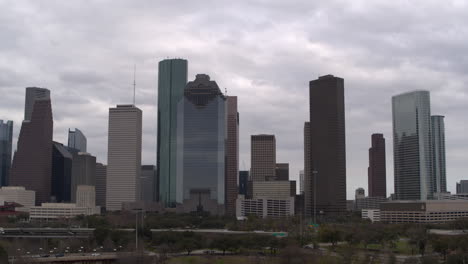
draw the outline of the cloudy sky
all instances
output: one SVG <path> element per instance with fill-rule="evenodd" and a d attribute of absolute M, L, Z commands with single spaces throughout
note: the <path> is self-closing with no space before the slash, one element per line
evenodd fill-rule
<path fill-rule="evenodd" d="M 198 73 L 207 73 L 230 95 L 238 95 L 240 118 L 240 169 L 248 169 L 250 165 L 250 134 L 267 133 L 276 134 L 278 162 L 289 162 L 291 178 L 298 178 L 299 170 L 303 168 L 303 126 L 308 117 L 308 82 L 321 75 L 332 74 L 345 79 L 347 162 L 347 192 L 350 199 L 357 187 L 367 187 L 368 151 L 371 133 L 382 132 L 387 140 L 388 193 L 393 192 L 393 171 L 391 121 L 391 95 L 418 89 L 431 90 L 432 113 L 446 116 L 446 125 L 448 189 L 454 191 L 456 181 L 467 178 L 468 85 L 468 3 L 464 1 L 384 1 L 371 0 L 335 1 L 296 0 L 212 1 L 120 1 L 116 0 L 76 1 L 14 1 L 0 0 L 0 119 L 15 120 L 15 145 L 23 116 L 25 86 L 48 87 L 52 93 L 54 121 L 54 140 L 66 143 L 68 128 L 78 127 L 88 136 L 88 151 L 97 156 L 100 162 L 106 163 L 108 107 L 132 101 L 133 68 L 136 63 L 137 103 L 144 115 L 143 160 L 145 164 L 155 164 L 156 137 L 157 62 L 166 58 L 186 58 L 189 62 L 189 81 Z"/>

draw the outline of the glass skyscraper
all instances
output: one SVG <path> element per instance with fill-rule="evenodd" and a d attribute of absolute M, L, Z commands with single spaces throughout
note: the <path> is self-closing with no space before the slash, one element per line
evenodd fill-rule
<path fill-rule="evenodd" d="M 75 128 L 75 131 L 73 131 L 69 129 L 68 140 L 68 147 L 71 148 L 78 150 L 80 152 L 87 152 L 87 140 L 84 134 L 79 129 Z"/>
<path fill-rule="evenodd" d="M 175 207 L 176 203 L 176 186 L 180 185 L 176 181 L 176 152 L 177 140 L 176 136 L 177 132 L 177 106 L 183 97 L 185 87 L 187 83 L 187 60 L 179 59 L 168 59 L 159 62 L 158 87 L 158 104 L 157 127 L 157 178 L 159 181 L 159 196 L 154 200 L 159 200 L 166 206 Z"/>
<path fill-rule="evenodd" d="M 416 91 L 393 96 L 392 101 L 393 127 L 394 153 L 394 175 L 395 195 L 398 200 L 423 200 L 430 199 L 435 190 L 432 167 L 432 149 L 431 126 L 430 101 L 430 95 L 428 91 Z"/>
<path fill-rule="evenodd" d="M 446 166 L 445 143 L 445 137 L 444 116 L 436 115 L 431 116 L 432 137 L 433 159 L 433 169 L 435 184 L 435 192 L 439 193 L 443 192 L 447 192 L 446 181 Z"/>
<path fill-rule="evenodd" d="M 0 119 L 0 186 L 9 186 L 9 173 L 11 165 L 12 145 L 13 121 L 8 121 L 4 123 L 4 121 Z"/>
<path fill-rule="evenodd" d="M 176 199 L 177 203 L 184 203 L 188 200 L 191 205 L 196 205 L 198 210 L 208 211 L 214 214 L 222 214 L 224 209 L 225 193 L 226 152 L 227 126 L 227 112 L 226 98 L 222 93 L 215 81 L 210 80 L 210 76 L 203 74 L 198 74 L 195 80 L 187 84 L 183 100 L 178 103 L 177 136 L 177 186 Z"/>

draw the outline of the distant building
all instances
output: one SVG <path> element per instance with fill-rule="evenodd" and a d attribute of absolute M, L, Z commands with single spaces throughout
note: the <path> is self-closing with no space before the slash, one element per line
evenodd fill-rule
<path fill-rule="evenodd" d="M 155 191 L 157 191 L 155 188 L 155 182 L 157 181 L 156 176 L 156 166 L 152 165 L 142 165 L 141 168 L 141 174 L 139 179 L 140 181 L 140 200 L 142 201 L 149 202 L 153 202 L 153 200 L 155 196 Z"/>
<path fill-rule="evenodd" d="M 311 172 L 315 172 L 316 181 L 309 181 L 310 185 L 306 188 L 305 192 L 310 192 L 317 191 L 316 195 L 306 195 L 306 204 L 309 197 L 312 201 L 316 196 L 316 208 L 318 212 L 323 212 L 324 215 L 334 215 L 346 213 L 346 160 L 345 127 L 345 109 L 344 86 L 344 79 L 330 75 L 324 75 L 315 80 L 310 81 L 309 87 L 310 103 L 310 134 L 306 135 L 309 141 L 310 160 L 307 161 Z M 316 182 L 316 188 L 313 186 Z"/>
<path fill-rule="evenodd" d="M 274 135 L 268 135 L 263 134 L 259 135 L 251 135 L 251 165 L 250 176 L 252 181 L 259 181 L 276 180 L 276 141 Z"/>
<path fill-rule="evenodd" d="M 291 196 L 295 196 L 297 193 L 297 182 L 295 181 L 289 181 L 290 185 L 290 194 Z"/>
<path fill-rule="evenodd" d="M 447 192 L 446 173 L 446 163 L 445 140 L 445 135 L 444 116 L 437 115 L 433 115 L 431 118 L 431 130 L 432 142 L 433 164 L 433 177 L 435 181 L 435 193 L 443 193 Z"/>
<path fill-rule="evenodd" d="M 362 219 L 368 219 L 372 221 L 370 222 L 380 222 L 380 209 L 363 209 L 362 212 Z"/>
<path fill-rule="evenodd" d="M 107 170 L 107 166 L 102 164 L 103 163 L 96 163 L 95 178 L 96 203 L 96 205 L 101 207 L 102 208 L 106 207 L 106 194 Z"/>
<path fill-rule="evenodd" d="M 178 112 L 177 108 L 179 102 L 184 98 L 184 90 L 187 83 L 187 78 L 188 64 L 187 60 L 181 59 L 167 59 L 159 62 L 158 77 L 158 104 L 157 127 L 157 173 L 159 181 L 159 200 L 169 207 L 176 207 L 176 192 L 177 186 L 182 183 L 177 182 L 176 173 L 176 156 L 178 123 L 177 122 Z"/>
<path fill-rule="evenodd" d="M 373 134 L 371 139 L 372 145 L 369 151 L 368 183 L 369 197 L 386 197 L 386 160 L 385 139 L 382 134 Z"/>
<path fill-rule="evenodd" d="M 382 222 L 391 223 L 429 223 L 433 224 L 449 222 L 460 218 L 464 218 L 468 217 L 468 201 L 464 200 L 429 200 L 425 201 L 394 201 L 380 204 L 380 218 Z"/>
<path fill-rule="evenodd" d="M 13 202 L 21 205 L 24 207 L 19 207 L 15 210 L 18 210 L 28 212 L 31 207 L 35 205 L 35 191 L 29 190 L 27 190 L 23 187 L 14 186 L 10 186 L 8 187 L 1 187 L 0 190 L 0 199 L 6 202 Z"/>
<path fill-rule="evenodd" d="M 225 185 L 227 151 L 226 153 L 227 127 L 227 100 L 216 83 L 207 74 L 197 74 L 195 80 L 188 83 L 185 89 L 183 99 L 179 101 L 177 111 L 178 115 L 177 144 L 176 200 L 178 204 L 182 204 L 183 211 L 207 211 L 214 215 L 221 215 L 225 213 L 226 186 Z M 235 155 L 235 148 L 231 154 Z M 235 158 L 229 159 L 235 162 Z"/>
<path fill-rule="evenodd" d="M 275 172 L 276 174 L 276 180 L 283 181 L 288 181 L 289 179 L 289 163 L 277 163 Z"/>
<path fill-rule="evenodd" d="M 401 200 L 425 200 L 430 199 L 435 190 L 432 166 L 431 116 L 430 101 L 430 96 L 428 91 L 415 91 L 397 95 L 392 97 L 392 101 L 394 157 L 394 182 L 396 199 Z"/>
<path fill-rule="evenodd" d="M 295 195 L 295 201 L 294 199 L 295 204 L 294 209 L 295 207 L 295 215 L 304 216 L 304 195 L 302 194 L 298 194 L 300 195 Z"/>
<path fill-rule="evenodd" d="M 59 202 L 71 202 L 72 176 L 72 171 L 73 157 L 66 147 L 61 144 L 57 142 L 53 142 L 52 163 L 52 173 L 51 194 L 54 201 Z"/>
<path fill-rule="evenodd" d="M 36 203 L 40 203 L 49 201 L 51 194 L 52 162 L 52 152 L 53 124 L 50 91 L 46 89 L 33 87 L 34 88 L 26 88 L 25 119 L 22 124 L 18 140 L 17 149 L 14 155 L 10 176 L 10 186 L 23 186 L 27 189 L 36 191 Z"/>
<path fill-rule="evenodd" d="M 451 194 L 449 193 L 434 193 L 434 200 L 468 200 L 468 193 Z"/>
<path fill-rule="evenodd" d="M 91 215 L 100 214 L 100 207 L 95 205 L 95 186 L 87 186 L 81 185 L 77 187 L 77 193 L 75 194 L 77 201 L 76 203 L 42 203 L 41 206 L 34 206 L 30 208 L 30 219 L 34 220 L 37 219 L 50 220 L 64 218 L 71 218 L 75 217 L 79 215 Z"/>
<path fill-rule="evenodd" d="M 240 194 L 236 202 L 236 215 L 237 219 L 244 219 L 250 215 L 253 215 L 264 218 L 270 217 L 275 218 L 286 217 L 290 217 L 294 216 L 295 208 L 294 197 L 291 197 L 283 199 L 266 198 L 250 199 L 246 199 Z"/>
<path fill-rule="evenodd" d="M 291 181 L 253 181 L 252 183 L 253 195 L 253 199 L 265 198 L 280 199 L 286 199 L 290 197 L 294 197 L 295 193 L 291 194 Z"/>
<path fill-rule="evenodd" d="M 456 183 L 456 192 L 457 194 L 461 194 L 468 193 L 468 180 L 462 180 L 458 183 Z"/>
<path fill-rule="evenodd" d="M 385 197 L 378 196 L 372 197 L 371 196 L 367 197 L 365 195 L 365 190 L 362 188 L 358 188 L 355 192 L 354 210 L 359 211 L 363 210 L 364 209 L 379 209 L 381 203 L 386 202 L 389 200 Z"/>
<path fill-rule="evenodd" d="M 107 211 L 113 211 L 122 210 L 122 202 L 134 202 L 138 200 L 139 194 L 138 177 L 140 176 L 141 164 L 142 138 L 142 111 L 134 105 L 117 105 L 117 107 L 109 109 L 108 155 L 106 190 L 106 207 Z"/>
<path fill-rule="evenodd" d="M 249 171 L 239 171 L 239 194 L 246 196 L 247 196 L 248 188 Z"/>
<path fill-rule="evenodd" d="M 76 198 L 77 188 L 78 185 L 85 185 L 96 186 L 96 157 L 88 153 L 82 152 L 74 152 L 73 155 L 72 171 L 71 184 L 71 202 L 76 202 Z"/>
<path fill-rule="evenodd" d="M 79 152 L 87 152 L 87 140 L 85 136 L 79 129 L 75 128 L 75 131 L 69 130 L 68 137 L 68 147 L 71 148 L 75 149 Z"/>
<path fill-rule="evenodd" d="M 356 201 L 357 199 L 361 199 L 365 198 L 365 190 L 362 188 L 357 188 L 355 191 L 355 197 Z"/>
<path fill-rule="evenodd" d="M 4 123 L 4 121 L 0 119 L 0 186 L 9 186 L 9 175 L 11 166 L 12 150 L 13 128 L 13 121 L 8 121 Z"/>
<path fill-rule="evenodd" d="M 299 174 L 299 178 L 300 184 L 299 183 L 300 189 L 300 194 L 303 194 L 304 192 L 304 170 L 301 170 Z"/>
<path fill-rule="evenodd" d="M 226 152 L 226 163 L 225 186 L 225 197 L 226 215 L 235 216 L 236 205 L 236 201 L 238 193 L 237 177 L 239 172 L 239 116 L 237 104 L 237 96 L 227 96 L 227 102 L 226 100 L 227 108 L 227 129 Z"/>
<path fill-rule="evenodd" d="M 314 213 L 314 191 L 312 188 L 313 177 L 317 176 L 311 173 L 310 162 L 310 148 L 311 150 L 310 143 L 310 122 L 305 122 L 304 125 L 304 132 L 303 130 L 304 136 L 304 213 L 306 217 L 311 217 Z"/>

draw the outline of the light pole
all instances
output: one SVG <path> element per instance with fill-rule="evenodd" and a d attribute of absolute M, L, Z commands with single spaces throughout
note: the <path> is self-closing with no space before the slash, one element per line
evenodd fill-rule
<path fill-rule="evenodd" d="M 135 239 L 136 243 L 135 247 L 136 246 L 135 250 L 138 251 L 138 212 L 142 211 L 142 208 L 136 208 L 132 210 L 136 211 L 135 218 Z"/>

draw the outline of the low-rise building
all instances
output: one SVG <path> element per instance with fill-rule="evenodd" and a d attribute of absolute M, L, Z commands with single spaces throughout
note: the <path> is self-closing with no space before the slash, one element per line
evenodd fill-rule
<path fill-rule="evenodd" d="M 455 220 L 459 218 L 468 217 L 468 201 L 464 200 L 428 200 L 426 201 L 396 201 L 381 203 L 380 206 L 380 218 L 382 222 L 393 223 L 446 223 Z"/>
<path fill-rule="evenodd" d="M 35 205 L 35 191 L 30 190 L 26 190 L 25 187 L 17 186 L 11 186 L 5 187 L 5 186 L 0 188 L 0 200 L 3 200 L 5 202 L 11 202 L 16 203 L 22 205 L 22 207 L 16 207 L 16 211 L 28 212 L 31 207 Z"/>
<path fill-rule="evenodd" d="M 373 222 L 379 222 L 380 220 L 380 209 L 362 209 L 362 219 L 369 219 Z"/>
<path fill-rule="evenodd" d="M 389 201 L 388 200 L 388 199 L 384 197 L 362 197 L 364 198 L 359 198 L 355 200 L 355 210 L 360 211 L 363 209 L 379 209 L 381 203 Z"/>
<path fill-rule="evenodd" d="M 278 218 L 279 217 L 290 217 L 294 216 L 295 204 L 294 197 L 289 197 L 282 199 L 260 197 L 256 199 L 245 199 L 244 195 L 239 195 L 236 201 L 236 215 L 238 219 L 244 219 L 250 215 L 258 216 L 263 218 L 270 217 Z"/>
<path fill-rule="evenodd" d="M 71 218 L 80 215 L 91 215 L 100 214 L 100 207 L 95 205 L 95 186 L 79 185 L 78 184 L 76 194 L 77 203 L 42 203 L 41 206 L 32 206 L 30 209 L 30 219 L 41 219 L 48 220 L 62 218 Z"/>

